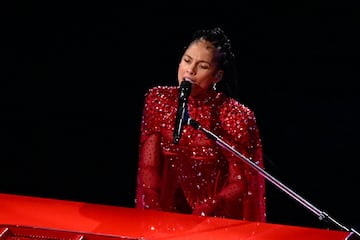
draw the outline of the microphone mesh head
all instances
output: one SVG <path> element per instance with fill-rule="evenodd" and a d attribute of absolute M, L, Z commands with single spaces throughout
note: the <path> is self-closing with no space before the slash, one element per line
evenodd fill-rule
<path fill-rule="evenodd" d="M 185 98 L 183 97 L 187 98 L 190 95 L 192 87 L 192 82 L 189 80 L 185 78 L 181 83 L 180 86 L 180 98 Z"/>

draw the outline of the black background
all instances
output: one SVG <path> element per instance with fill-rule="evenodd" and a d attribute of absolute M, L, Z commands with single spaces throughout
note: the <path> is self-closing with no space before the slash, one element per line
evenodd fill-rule
<path fill-rule="evenodd" d="M 354 1 L 331 2 L 327 1 L 292 2 L 238 3 L 234 6 L 223 3 L 195 5 L 189 2 L 173 3 L 184 8 L 166 8 L 162 5 L 135 3 L 135 8 L 106 3 L 80 4 L 31 3 L 15 4 L 1 8 L 1 55 L 2 61 L 0 98 L 1 102 L 0 155 L 1 161 L 0 192 L 74 200 L 130 207 L 134 206 L 138 143 L 143 97 L 146 89 L 154 85 L 176 84 L 176 69 L 179 55 L 194 30 L 207 27 L 220 26 L 230 35 L 239 64 L 241 101 L 255 111 L 263 143 L 265 165 L 269 173 L 317 208 L 349 227 L 360 227 L 358 183 L 359 116 L 358 112 L 359 50 L 359 5 Z M 268 221 L 274 223 L 330 228 L 313 213 L 269 182 L 267 191 Z"/>

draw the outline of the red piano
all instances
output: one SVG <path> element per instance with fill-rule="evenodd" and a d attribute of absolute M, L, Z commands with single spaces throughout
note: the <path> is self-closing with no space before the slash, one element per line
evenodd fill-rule
<path fill-rule="evenodd" d="M 0 194 L 0 240 L 128 240 L 132 239 L 153 240 L 161 240 L 194 239 L 198 240 L 209 239 L 274 240 L 345 240 L 351 238 L 351 232 L 341 231 L 263 223 L 208 217 L 154 211 L 81 202 L 10 194 Z"/>

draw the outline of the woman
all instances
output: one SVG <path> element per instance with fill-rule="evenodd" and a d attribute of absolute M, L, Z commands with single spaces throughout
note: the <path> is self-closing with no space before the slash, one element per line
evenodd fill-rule
<path fill-rule="evenodd" d="M 173 142 L 173 135 L 178 104 L 179 87 L 184 79 L 191 81 L 191 91 L 187 104 L 188 115 L 202 126 L 218 136 L 250 160 L 254 162 L 263 169 L 262 148 L 261 141 L 254 113 L 247 107 L 240 103 L 229 90 L 233 90 L 231 79 L 235 77 L 235 61 L 230 42 L 221 28 L 216 28 L 207 30 L 198 30 L 184 52 L 179 64 L 177 77 L 179 86 L 160 86 L 152 88 L 146 93 L 141 126 L 136 196 L 136 208 L 143 209 L 154 209 L 173 212 L 194 214 L 204 216 L 219 217 L 266 222 L 265 205 L 265 186 L 264 177 L 241 159 L 218 145 L 201 131 L 189 125 L 182 126 L 182 136 L 178 144 Z"/>

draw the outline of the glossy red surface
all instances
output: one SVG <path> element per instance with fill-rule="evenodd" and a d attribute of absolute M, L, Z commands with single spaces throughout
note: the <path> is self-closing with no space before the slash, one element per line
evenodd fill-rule
<path fill-rule="evenodd" d="M 0 240 L 1 240 L 1 229 L 5 229 L 10 226 L 12 231 L 25 231 L 28 227 L 32 227 L 26 231 L 41 229 L 48 229 L 48 234 L 53 234 L 57 231 L 59 236 L 65 232 L 76 232 L 85 233 L 91 236 L 109 236 L 122 239 L 200 239 L 221 239 L 284 240 L 310 240 L 314 239 L 343 240 L 348 236 L 349 232 L 273 224 L 252 222 L 237 220 L 195 216 L 194 215 L 178 214 L 113 206 L 63 200 L 6 194 L 0 194 Z"/>

